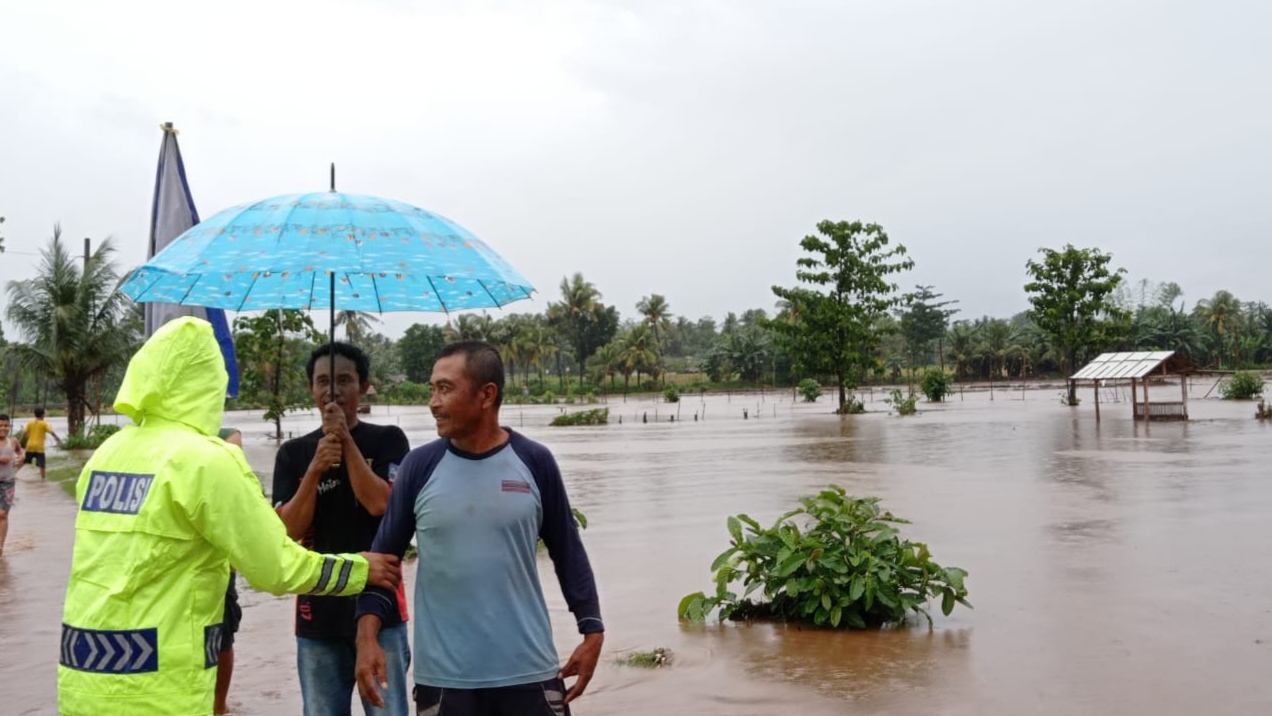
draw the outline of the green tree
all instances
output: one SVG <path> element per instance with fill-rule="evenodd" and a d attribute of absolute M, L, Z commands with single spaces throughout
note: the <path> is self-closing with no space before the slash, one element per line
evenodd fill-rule
<path fill-rule="evenodd" d="M 47 247 L 42 250 L 38 275 L 30 280 L 10 281 L 7 286 L 9 301 L 6 315 L 27 341 L 8 347 L 19 366 L 55 381 L 66 397 L 69 434 L 82 433 L 90 381 L 102 379 L 113 366 L 126 361 L 139 344 L 140 328 L 132 318 L 126 298 L 114 290 L 120 278 L 110 258 L 115 249 L 110 239 L 104 240 L 86 261 L 77 256 L 62 242 L 60 226 L 55 225 L 53 235 Z"/>
<path fill-rule="evenodd" d="M 1239 366 L 1241 361 L 1240 344 L 1239 338 L 1243 327 L 1243 313 L 1240 301 L 1228 290 L 1218 290 L 1212 298 L 1199 301 L 1195 310 L 1196 315 L 1203 321 L 1212 338 L 1213 354 L 1220 368 L 1225 367 L 1225 358 L 1230 358 L 1232 363 Z"/>
<path fill-rule="evenodd" d="M 0 235 L 0 254 L 4 253 L 4 237 Z M 0 224 L 3 224 L 6 218 L 0 215 Z"/>
<path fill-rule="evenodd" d="M 1038 249 L 1043 256 L 1041 261 L 1029 260 L 1026 264 L 1027 272 L 1033 279 L 1024 286 L 1032 306 L 1030 317 L 1049 336 L 1063 358 L 1062 369 L 1071 374 L 1077 369 L 1078 363 L 1113 342 L 1127 320 L 1126 313 L 1114 305 L 1114 293 L 1123 280 L 1124 268 L 1110 269 L 1111 255 L 1096 249 L 1079 249 L 1070 244 L 1062 250 Z M 1069 383 L 1069 404 L 1077 405 L 1076 386 Z"/>
<path fill-rule="evenodd" d="M 958 302 L 954 300 L 940 301 L 944 294 L 933 293 L 931 285 L 917 285 L 915 293 L 907 295 L 904 310 L 898 312 L 899 332 L 905 342 L 909 367 L 913 370 L 919 363 L 927 361 L 933 342 L 939 343 L 937 352 L 940 368 L 944 371 L 944 360 L 943 339 L 951 316 L 959 310 L 945 308 Z"/>
<path fill-rule="evenodd" d="M 335 320 L 335 326 L 344 328 L 346 341 L 355 345 L 362 346 L 366 338 L 371 332 L 371 323 L 378 323 L 380 319 L 368 312 L 356 311 L 347 311 L 341 310 L 336 313 Z"/>
<path fill-rule="evenodd" d="M 666 298 L 659 294 L 653 294 L 641 298 L 638 302 L 636 308 L 651 328 L 653 336 L 653 345 L 658 365 L 658 372 L 662 374 L 662 344 L 665 337 L 665 328 L 672 317 Z"/>
<path fill-rule="evenodd" d="M 601 301 L 602 295 L 592 283 L 585 280 L 582 274 L 577 272 L 571 277 L 563 277 L 560 286 L 562 301 L 548 305 L 547 315 L 549 324 L 573 347 L 573 359 L 579 368 L 579 380 L 582 387 L 587 360 L 599 347 L 610 342 L 617 333 L 619 320 L 617 309 L 612 306 L 605 306 Z"/>
<path fill-rule="evenodd" d="M 248 402 L 266 405 L 263 419 L 274 423 L 276 436 L 282 439 L 281 419 L 287 412 L 310 405 L 311 400 L 305 366 L 312 344 L 328 340 L 323 334 L 316 330 L 309 315 L 299 310 L 276 309 L 254 316 L 239 316 L 234 322 L 236 354 L 241 372 L 240 398 Z"/>
<path fill-rule="evenodd" d="M 880 225 L 871 223 L 823 221 L 817 225 L 818 235 L 807 235 L 800 245 L 809 255 L 797 260 L 796 276 L 801 285 L 790 288 L 775 286 L 771 289 L 777 297 L 786 301 L 799 316 L 795 322 L 773 322 L 771 326 L 800 369 L 816 373 L 836 375 L 839 394 L 839 411 L 843 412 L 848 403 L 847 388 L 855 386 L 873 364 L 880 337 L 873 329 L 878 317 L 899 303 L 896 284 L 888 280 L 889 275 L 912 268 L 913 261 L 905 257 L 906 250 L 901 244 L 889 248 L 889 238 Z"/>
<path fill-rule="evenodd" d="M 398 342 L 396 347 L 399 364 L 409 381 L 422 384 L 430 381 L 433 364 L 437 355 L 446 343 L 445 333 L 442 327 L 417 323 L 410 326 Z"/>

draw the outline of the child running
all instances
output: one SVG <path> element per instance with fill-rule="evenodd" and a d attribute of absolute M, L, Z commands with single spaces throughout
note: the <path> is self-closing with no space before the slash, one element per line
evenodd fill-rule
<path fill-rule="evenodd" d="M 2 555 L 8 529 L 8 514 L 12 507 L 14 500 L 16 481 L 16 472 L 23 459 L 23 448 L 18 440 L 10 436 L 11 422 L 8 414 L 0 414 L 0 555 Z"/>

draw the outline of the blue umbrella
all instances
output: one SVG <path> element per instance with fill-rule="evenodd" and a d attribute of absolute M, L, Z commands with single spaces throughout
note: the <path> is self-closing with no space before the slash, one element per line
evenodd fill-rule
<path fill-rule="evenodd" d="M 279 196 L 226 209 L 190 228 L 124 280 L 119 289 L 135 301 L 171 303 L 240 311 L 329 308 L 332 316 L 331 339 L 334 343 L 334 315 L 336 308 L 354 311 L 452 311 L 502 306 L 529 297 L 534 289 L 519 273 L 477 237 L 451 220 L 402 202 L 375 197 L 334 192 L 334 167 L 331 192 Z"/>
<path fill-rule="evenodd" d="M 224 210 L 187 231 L 124 280 L 120 290 L 137 302 L 163 302 L 244 311 L 280 308 L 293 309 L 338 308 L 359 311 L 451 311 L 502 306 L 531 296 L 534 287 L 475 235 L 448 219 L 401 202 L 362 195 L 324 192 L 281 196 Z"/>

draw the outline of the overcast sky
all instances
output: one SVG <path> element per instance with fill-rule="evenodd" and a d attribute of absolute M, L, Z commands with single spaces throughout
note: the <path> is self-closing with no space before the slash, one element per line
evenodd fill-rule
<path fill-rule="evenodd" d="M 0 208 L 8 253 L 0 255 L 0 282 L 29 277 L 55 221 L 74 242 L 114 235 L 124 269 L 143 262 L 162 121 L 176 123 L 194 198 L 204 218 L 231 205 L 274 195 L 326 189 L 328 162 L 337 162 L 341 190 L 396 198 L 444 214 L 485 239 L 540 290 L 536 299 L 512 310 L 543 310 L 565 274 L 581 270 L 628 317 L 643 294 L 664 293 L 674 314 L 692 318 L 773 305 L 772 284 L 792 284 L 799 240 L 822 218 L 880 222 L 917 263 L 902 285 L 922 283 L 961 301 L 962 317 L 1007 316 L 1026 308 L 1024 264 L 1040 246 L 1099 246 L 1137 280 L 1176 281 L 1191 304 L 1225 287 L 1244 300 L 1269 300 L 1272 155 L 1272 3 L 1143 0 L 997 1 L 707 1 L 411 2 L 407 0 L 221 0 L 214 2 L 3 1 L 0 5 Z M 391 335 L 430 315 L 408 313 L 385 324 Z"/>

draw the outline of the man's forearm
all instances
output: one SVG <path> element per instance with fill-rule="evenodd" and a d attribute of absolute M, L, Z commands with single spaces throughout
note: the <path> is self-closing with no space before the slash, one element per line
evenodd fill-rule
<path fill-rule="evenodd" d="M 351 439 L 344 446 L 344 453 L 351 486 L 358 501 L 372 516 L 382 516 L 387 508 L 391 485 L 374 473 L 374 472 Z"/>
<path fill-rule="evenodd" d="M 302 539 L 312 524 L 316 503 L 318 481 L 321 476 L 311 468 L 306 473 L 292 498 L 282 505 L 278 512 L 287 529 L 288 536 L 295 540 Z"/>
<path fill-rule="evenodd" d="M 372 614 L 366 614 L 359 618 L 357 624 L 357 641 L 362 642 L 367 641 L 372 642 L 376 642 L 382 626 L 382 621 L 379 616 Z"/>

